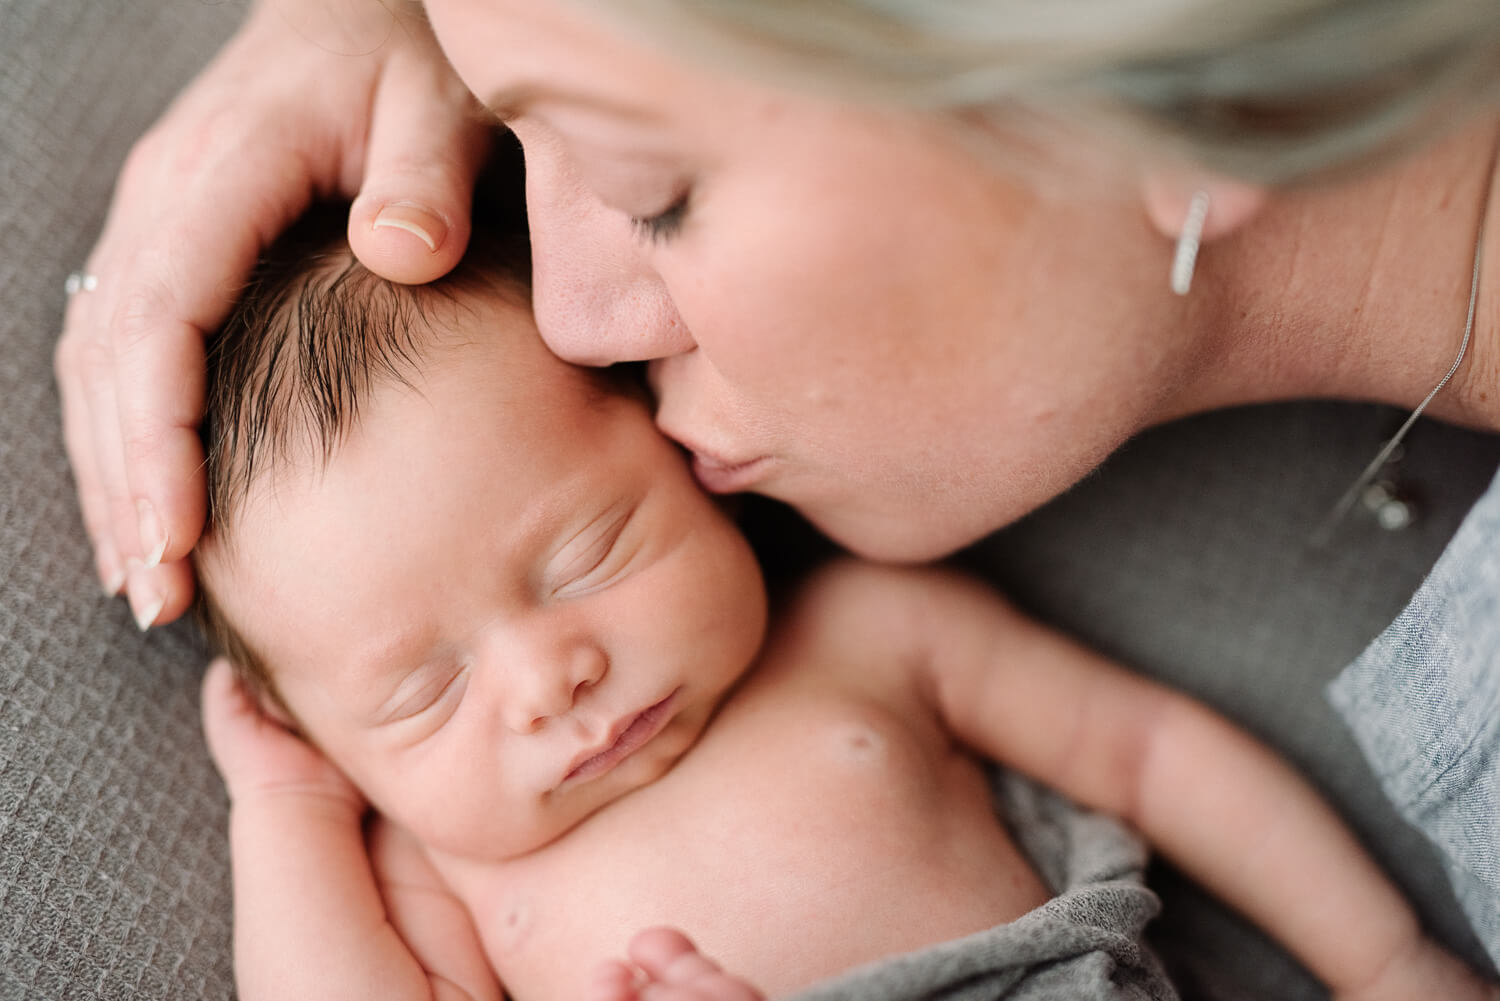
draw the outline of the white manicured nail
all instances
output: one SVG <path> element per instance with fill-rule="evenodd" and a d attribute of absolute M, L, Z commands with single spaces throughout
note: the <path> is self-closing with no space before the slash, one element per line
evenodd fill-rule
<path fill-rule="evenodd" d="M 373 228 L 392 228 L 409 232 L 421 240 L 434 253 L 447 234 L 446 224 L 432 212 L 415 205 L 404 203 L 395 203 L 382 209 L 373 222 Z"/>

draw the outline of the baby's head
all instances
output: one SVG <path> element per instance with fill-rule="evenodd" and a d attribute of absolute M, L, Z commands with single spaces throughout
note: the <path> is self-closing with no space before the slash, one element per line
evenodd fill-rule
<path fill-rule="evenodd" d="M 658 778 L 691 746 L 730 687 L 753 661 L 765 626 L 765 599 L 754 557 L 737 529 L 697 486 L 676 448 L 656 431 L 645 401 L 600 373 L 564 364 L 548 352 L 532 323 L 524 284 L 501 250 L 479 241 L 456 274 L 432 286 L 403 287 L 380 280 L 352 259 L 338 224 L 314 216 L 269 253 L 222 333 L 211 342 L 206 437 L 211 521 L 195 557 L 201 585 L 200 616 L 255 690 L 339 765 L 379 809 L 440 851 L 476 858 L 504 858 L 539 847 L 613 800 Z"/>

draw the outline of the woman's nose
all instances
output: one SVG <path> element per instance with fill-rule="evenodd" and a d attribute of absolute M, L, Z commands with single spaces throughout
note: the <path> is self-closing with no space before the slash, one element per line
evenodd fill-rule
<path fill-rule="evenodd" d="M 608 668 L 607 656 L 597 643 L 584 640 L 560 642 L 544 639 L 539 642 L 513 644 L 503 655 L 506 659 L 501 669 L 507 677 L 502 694 L 501 718 L 506 728 L 518 734 L 535 733 L 550 720 L 570 713 L 585 691 L 602 680 Z"/>
<path fill-rule="evenodd" d="M 533 299 L 536 321 L 544 339 L 554 353 L 572 363 L 596 366 L 666 357 L 691 350 L 695 345 L 663 281 L 647 260 L 647 254 L 625 214 L 603 204 L 573 173 L 562 154 L 542 139 L 526 145 L 527 197 L 533 264 Z"/>

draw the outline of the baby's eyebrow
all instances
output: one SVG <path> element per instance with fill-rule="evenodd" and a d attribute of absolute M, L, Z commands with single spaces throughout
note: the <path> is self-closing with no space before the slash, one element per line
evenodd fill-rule
<path fill-rule="evenodd" d="M 344 671 L 349 677 L 352 690 L 365 694 L 386 693 L 378 705 L 372 705 L 368 711 L 360 709 L 361 716 L 377 717 L 398 695 L 410 677 L 422 669 L 431 659 L 431 644 L 425 630 L 404 628 L 386 635 L 374 637 L 357 651 Z"/>

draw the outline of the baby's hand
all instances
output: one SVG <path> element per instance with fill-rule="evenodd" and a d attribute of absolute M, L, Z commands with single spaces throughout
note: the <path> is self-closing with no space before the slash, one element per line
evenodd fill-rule
<path fill-rule="evenodd" d="M 671 928 L 652 928 L 637 934 L 628 945 L 629 961 L 607 961 L 598 969 L 589 1001 L 764 1001 L 764 996 L 742 980 L 724 973 L 715 963 L 703 956 L 685 935 Z"/>
<path fill-rule="evenodd" d="M 357 815 L 364 813 L 365 800 L 349 780 L 316 749 L 266 714 L 235 676 L 230 664 L 220 657 L 207 670 L 202 687 L 202 711 L 205 736 L 211 754 L 225 782 L 232 802 L 239 804 L 249 799 L 290 795 L 319 798 L 353 809 Z"/>
<path fill-rule="evenodd" d="M 1401 956 L 1393 956 L 1381 971 L 1368 982 L 1357 988 L 1337 990 L 1334 994 L 1335 1001 L 1429 1001 L 1439 998 L 1449 1001 L 1500 1001 L 1500 986 L 1483 979 L 1462 961 L 1432 940 L 1421 937 Z"/>

